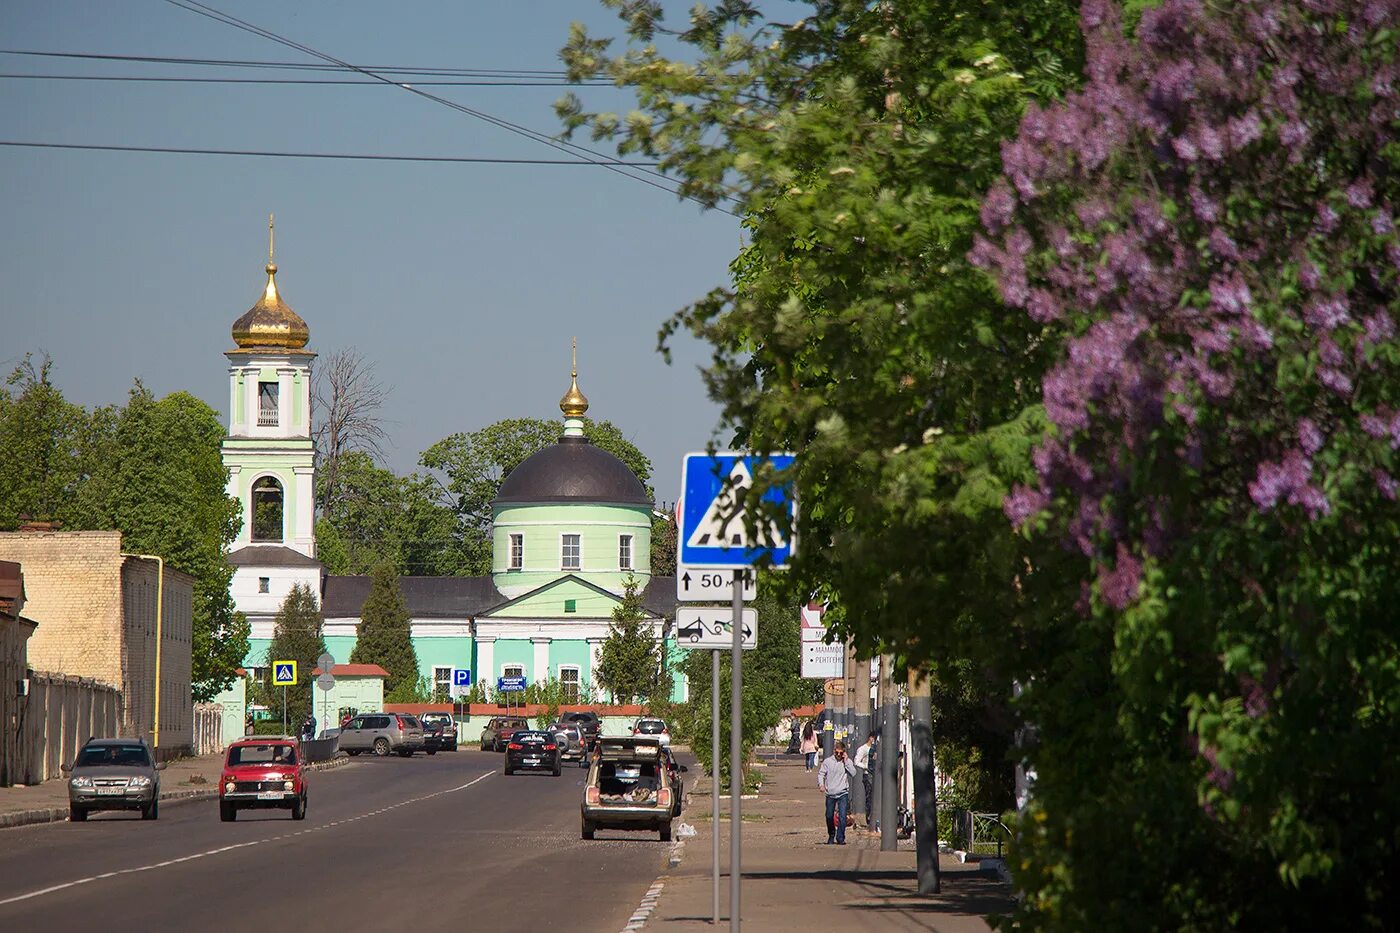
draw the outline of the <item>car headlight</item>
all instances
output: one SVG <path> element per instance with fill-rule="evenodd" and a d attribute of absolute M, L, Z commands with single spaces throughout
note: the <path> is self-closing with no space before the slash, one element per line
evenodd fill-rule
<path fill-rule="evenodd" d="M 91 788 L 93 785 L 91 778 L 81 776 L 77 776 L 70 779 L 71 786 L 81 788 Z"/>
<path fill-rule="evenodd" d="M 232 793 L 235 789 L 236 785 L 233 781 L 228 781 L 224 786 L 226 792 Z"/>
<path fill-rule="evenodd" d="M 148 786 L 152 783 L 150 777 L 138 776 L 129 779 L 128 785 L 132 787 L 144 787 Z"/>
<path fill-rule="evenodd" d="M 294 790 L 295 785 L 293 780 L 285 780 L 284 783 L 284 789 L 288 791 Z"/>

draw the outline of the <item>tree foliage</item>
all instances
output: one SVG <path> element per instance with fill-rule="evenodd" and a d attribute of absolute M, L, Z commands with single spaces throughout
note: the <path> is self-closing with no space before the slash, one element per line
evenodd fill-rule
<path fill-rule="evenodd" d="M 306 584 L 296 583 L 284 599 L 275 618 L 273 637 L 267 648 L 265 664 L 270 668 L 274 661 L 291 659 L 298 662 L 298 682 L 286 690 L 285 720 L 291 728 L 297 728 L 312 709 L 315 681 L 314 669 L 317 659 L 327 650 L 323 635 L 323 620 L 316 594 Z M 269 708 L 274 719 L 283 720 L 283 688 L 263 683 L 264 702 Z"/>
<path fill-rule="evenodd" d="M 126 550 L 161 555 L 171 567 L 194 576 L 192 676 L 195 701 L 209 700 L 232 682 L 248 648 L 248 623 L 234 610 L 228 587 L 233 573 L 224 556 L 239 527 L 239 502 L 226 494 L 227 476 L 219 450 L 224 431 L 214 411 L 187 393 L 177 392 L 157 401 L 138 381 L 124 406 L 87 410 L 67 402 L 51 380 L 48 359 L 36 366 L 28 357 L 14 371 L 0 397 L 0 528 L 14 528 L 22 515 L 61 522 L 67 530 L 119 529 Z"/>
<path fill-rule="evenodd" d="M 370 591 L 362 607 L 356 642 L 350 658 L 351 663 L 378 664 L 388 673 L 384 688 L 386 698 L 400 690 L 410 690 L 417 697 L 419 674 L 418 661 L 411 637 L 410 617 L 398 583 L 398 574 L 392 564 L 384 562 L 373 567 Z"/>
<path fill-rule="evenodd" d="M 657 625 L 644 610 L 637 580 L 630 576 L 625 580 L 623 597 L 613 611 L 608 636 L 601 646 L 594 676 L 599 686 L 611 693 L 614 702 L 624 704 L 656 698 L 665 701 L 671 693 L 671 676 L 668 665 L 663 663 L 665 647 L 655 630 Z"/>

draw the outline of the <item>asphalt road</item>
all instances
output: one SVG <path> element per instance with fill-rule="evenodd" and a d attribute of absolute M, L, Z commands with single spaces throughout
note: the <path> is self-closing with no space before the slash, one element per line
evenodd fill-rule
<path fill-rule="evenodd" d="M 0 831 L 0 930 L 270 930 L 304 926 L 337 931 L 560 929 L 617 933 L 666 864 L 670 848 L 651 833 L 599 832 L 595 842 L 581 841 L 579 807 L 583 770 L 566 766 L 562 775 L 501 775 L 502 755 L 464 750 L 427 757 L 375 759 L 362 757 L 343 768 L 310 775 L 308 818 L 294 823 L 288 811 L 244 811 L 233 824 L 220 822 L 215 800 L 164 804 L 156 822 L 142 822 L 137 814 L 93 814 L 86 823 L 47 824 Z"/>

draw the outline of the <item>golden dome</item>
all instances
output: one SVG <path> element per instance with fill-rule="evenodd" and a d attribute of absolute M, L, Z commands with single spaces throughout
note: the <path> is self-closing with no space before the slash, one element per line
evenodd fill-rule
<path fill-rule="evenodd" d="M 570 390 L 560 399 L 560 409 L 567 418 L 578 418 L 583 416 L 589 408 L 589 403 L 587 399 L 579 389 L 577 383 L 576 346 L 576 338 L 574 342 L 573 361 L 571 376 L 572 380 Z"/>
<path fill-rule="evenodd" d="M 238 347 L 243 349 L 263 348 L 302 349 L 309 341 L 309 329 L 306 323 L 281 300 L 275 281 L 277 266 L 269 262 L 266 268 L 268 279 L 263 297 L 247 312 L 235 321 L 232 327 L 232 336 Z"/>
<path fill-rule="evenodd" d="M 306 323 L 281 300 L 275 281 L 277 267 L 273 260 L 273 218 L 269 216 L 269 262 L 265 268 L 268 278 L 263 296 L 251 309 L 235 321 L 232 327 L 232 337 L 240 349 L 262 348 L 299 349 L 304 348 L 309 339 L 309 329 Z"/>

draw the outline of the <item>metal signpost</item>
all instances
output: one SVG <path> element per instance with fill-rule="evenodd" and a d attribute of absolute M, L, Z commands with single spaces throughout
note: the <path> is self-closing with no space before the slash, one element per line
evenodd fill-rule
<path fill-rule="evenodd" d="M 274 660 L 273 665 L 273 685 L 283 687 L 283 734 L 287 735 L 287 687 L 295 684 L 297 680 L 297 660 Z"/>
<path fill-rule="evenodd" d="M 741 923 L 742 651 L 756 643 L 757 613 L 744 610 L 744 601 L 755 593 L 750 577 L 759 565 L 777 569 L 786 566 L 796 546 L 771 516 L 747 516 L 744 501 L 754 483 L 754 472 L 765 465 L 775 471 L 787 470 L 795 461 L 792 454 L 774 454 L 765 458 L 732 451 L 687 454 L 684 458 L 677 533 L 678 599 L 686 602 L 690 584 L 696 584 L 693 600 L 723 598 L 724 580 L 717 570 L 732 570 L 729 645 L 731 653 L 730 768 L 730 930 L 739 931 Z M 712 652 L 712 803 L 714 894 L 713 921 L 719 923 L 719 644 Z M 702 647 L 721 636 L 712 623 L 714 613 L 701 610 L 698 617 L 689 609 L 678 612 L 678 643 L 683 647 Z M 792 487 L 776 487 L 764 491 L 761 500 L 792 519 L 796 517 Z M 705 597 L 698 595 L 703 588 L 716 595 Z M 688 620 L 689 635 L 680 631 Z M 697 579 L 708 572 L 709 580 Z"/>
<path fill-rule="evenodd" d="M 317 658 L 317 668 L 321 672 L 317 682 L 323 692 L 323 719 L 322 732 L 330 727 L 329 710 L 329 692 L 333 688 L 335 681 L 333 674 L 333 668 L 336 662 L 333 656 L 328 652 L 324 652 Z M 312 711 L 314 716 L 314 693 L 311 701 L 313 702 Z"/>

